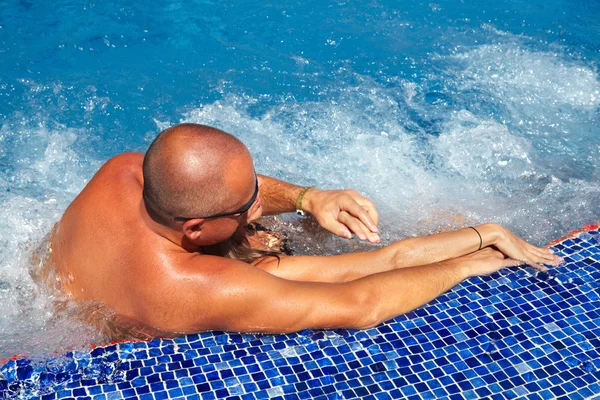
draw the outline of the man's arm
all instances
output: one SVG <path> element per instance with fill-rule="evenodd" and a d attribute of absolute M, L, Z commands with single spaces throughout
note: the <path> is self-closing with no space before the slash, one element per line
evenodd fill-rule
<path fill-rule="evenodd" d="M 257 267 L 281 278 L 292 280 L 322 282 L 347 282 L 373 274 L 397 269 L 437 263 L 469 254 L 478 250 L 480 245 L 479 235 L 471 228 L 465 228 L 456 231 L 436 234 L 424 237 L 405 239 L 374 251 L 331 256 L 305 256 L 283 257 L 279 260 L 272 258 L 267 258 L 256 264 Z M 481 236 L 481 247 L 495 246 L 513 258 L 545 270 L 540 264 L 555 264 L 561 260 L 546 249 L 538 248 L 523 241 L 502 226 L 490 223 L 477 226 L 477 230 Z M 515 250 L 510 244 L 516 241 L 521 241 L 521 249 Z"/>
<path fill-rule="evenodd" d="M 368 240 L 375 243 L 380 241 L 377 231 L 378 215 L 374 204 L 366 198 L 353 190 L 321 190 L 312 188 L 305 192 L 302 202 L 302 210 L 311 214 L 323 228 L 341 237 L 351 238 L 353 232 L 362 240 Z M 296 211 L 296 202 L 303 188 L 280 180 L 259 174 L 260 188 L 260 194 L 262 201 L 263 215 L 273 215 Z"/>
<path fill-rule="evenodd" d="M 203 255 L 190 260 L 197 268 L 190 264 L 186 272 L 170 278 L 160 291 L 153 290 L 148 292 L 138 314 L 139 319 L 157 329 L 173 332 L 195 332 L 207 329 L 248 332 L 290 332 L 308 328 L 367 328 L 423 305 L 451 288 L 469 276 L 491 273 L 514 262 L 496 251 L 489 248 L 462 258 L 424 266 L 394 270 L 368 276 L 346 283 L 325 283 L 292 281 L 279 278 L 252 266 L 235 260 Z"/>
<path fill-rule="evenodd" d="M 273 270 L 265 271 L 240 261 L 207 255 L 191 255 L 185 264 L 162 269 L 161 279 L 147 285 L 139 285 L 135 298 L 139 300 L 137 314 L 138 319 L 159 330 L 174 332 L 196 332 L 200 330 L 212 329 L 251 332 L 288 332 L 308 328 L 365 328 L 411 310 L 430 301 L 469 276 L 490 274 L 506 266 L 522 264 L 521 257 L 527 258 L 530 265 L 547 259 L 551 264 L 560 260 L 545 249 L 540 249 L 523 241 L 505 230 L 495 244 L 501 251 L 488 247 L 461 257 L 424 265 L 394 269 L 394 263 L 408 267 L 410 263 L 394 252 L 399 249 L 399 244 L 388 246 L 389 254 L 381 251 L 326 257 L 290 257 L 281 261 L 295 263 L 294 269 L 312 272 L 302 278 L 310 277 L 329 281 L 321 282 L 284 279 L 275 275 Z M 462 251 L 471 251 L 480 245 L 478 240 L 465 246 L 462 242 L 466 234 L 465 230 L 437 235 L 424 248 L 434 251 L 450 246 L 462 246 Z M 335 275 L 318 275 L 321 270 L 341 271 L 350 270 L 356 274 L 355 279 L 349 275 L 340 283 L 336 283 Z M 381 264 L 387 264 L 387 271 L 375 273 Z M 413 246 L 425 244 L 417 239 L 411 239 Z M 458 249 L 445 249 L 452 255 L 458 254 Z M 368 269 L 371 274 L 361 276 Z"/>
<path fill-rule="evenodd" d="M 277 179 L 262 175 L 259 175 L 260 185 L 260 194 L 262 201 L 263 215 L 277 215 L 283 213 L 294 212 L 296 211 L 295 202 L 303 188 Z"/>

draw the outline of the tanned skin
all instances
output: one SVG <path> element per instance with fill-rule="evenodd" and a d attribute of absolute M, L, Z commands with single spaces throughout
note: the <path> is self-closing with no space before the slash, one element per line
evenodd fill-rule
<path fill-rule="evenodd" d="M 55 263 L 67 291 L 77 299 L 101 301 L 121 316 L 161 332 L 184 333 L 212 330 L 251 332 L 290 332 L 308 328 L 363 328 L 370 327 L 429 302 L 468 277 L 489 274 L 507 266 L 526 263 L 545 270 L 541 264 L 556 264 L 561 261 L 547 249 L 532 246 L 499 225 L 485 224 L 476 227 L 482 237 L 482 250 L 478 251 L 480 240 L 476 232 L 468 228 L 426 237 L 403 240 L 373 251 L 331 256 L 296 256 L 264 259 L 261 263 L 250 264 L 222 257 L 203 254 L 196 251 L 198 247 L 232 235 L 236 230 L 262 215 L 271 215 L 295 211 L 295 202 L 302 188 L 265 176 L 258 176 L 260 188 L 258 198 L 246 213 L 214 219 L 193 219 L 167 227 L 150 218 L 142 198 L 144 153 L 125 153 L 112 158 L 102 167 L 67 209 L 56 230 L 52 244 Z M 342 237 L 357 235 L 360 239 L 378 242 L 376 208 L 370 201 L 354 191 L 325 191 L 310 189 L 304 197 L 303 206 L 325 228 Z M 248 152 L 234 157 L 225 170 L 228 185 L 239 198 L 238 206 L 245 204 L 251 198 L 255 185 L 254 164 Z"/>

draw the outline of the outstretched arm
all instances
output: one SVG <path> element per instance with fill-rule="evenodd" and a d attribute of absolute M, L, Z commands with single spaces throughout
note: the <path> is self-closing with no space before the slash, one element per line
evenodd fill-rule
<path fill-rule="evenodd" d="M 281 279 L 252 266 L 238 261 L 210 256 L 198 256 L 197 261 L 203 268 L 188 268 L 167 283 L 161 283 L 163 289 L 143 287 L 147 292 L 138 312 L 138 319 L 157 329 L 173 332 L 195 332 L 209 329 L 248 332 L 290 332 L 308 328 L 363 328 L 370 327 L 429 302 L 469 276 L 491 273 L 514 262 L 498 252 L 489 248 L 464 257 L 430 265 L 399 269 L 372 275 L 344 283 L 301 282 Z M 174 306 L 178 312 L 172 312 Z"/>
<path fill-rule="evenodd" d="M 503 252 L 487 247 L 478 251 L 479 239 L 465 236 L 469 232 L 462 230 L 420 239 L 409 239 L 410 245 L 400 242 L 374 252 L 327 257 L 291 257 L 282 259 L 282 263 L 296 263 L 280 277 L 274 270 L 264 271 L 254 266 L 235 260 L 206 255 L 195 255 L 185 265 L 168 268 L 162 279 L 152 284 L 139 286 L 136 297 L 139 301 L 136 318 L 158 330 L 174 332 L 195 332 L 208 329 L 230 330 L 246 332 L 288 332 L 308 328 L 366 328 L 425 304 L 470 276 L 490 274 L 504 267 L 521 264 L 518 258 L 527 253 L 532 260 L 557 262 L 558 258 L 550 254 L 549 250 L 534 247 L 517 238 L 503 233 L 495 243 Z M 421 244 L 425 250 L 416 254 L 425 254 L 428 249 L 440 255 L 440 247 L 455 257 L 460 252 L 471 252 L 464 256 L 418 266 L 429 256 L 405 257 L 396 252 L 402 249 L 415 252 Z M 341 279 L 332 271 L 352 271 Z M 298 275 L 291 275 L 295 269 L 301 271 Z M 485 238 L 487 230 L 480 227 Z M 175 306 L 179 312 L 172 313 Z M 533 256 L 538 251 L 541 255 Z"/>
<path fill-rule="evenodd" d="M 437 263 L 463 256 L 478 251 L 480 244 L 480 238 L 472 228 L 465 228 L 459 230 L 422 237 L 405 239 L 374 251 L 331 256 L 306 256 L 282 257 L 280 261 L 269 257 L 255 266 L 281 278 L 302 281 L 329 282 L 347 282 L 373 274 L 403 268 Z M 555 264 L 561 261 L 547 249 L 538 248 L 527 243 L 517 237 L 508 230 L 497 224 L 483 224 L 474 228 L 481 234 L 481 248 L 494 246 L 511 258 L 546 270 L 541 264 Z"/>
<path fill-rule="evenodd" d="M 380 241 L 377 231 L 378 216 L 375 206 L 371 201 L 352 190 L 320 190 L 312 187 L 304 195 L 300 209 L 313 215 L 322 227 L 339 236 L 351 239 L 353 232 L 362 240 L 368 240 L 375 243 Z M 263 215 L 273 215 L 296 211 L 296 201 L 304 188 L 280 180 L 259 174 L 260 194 L 262 201 Z"/>

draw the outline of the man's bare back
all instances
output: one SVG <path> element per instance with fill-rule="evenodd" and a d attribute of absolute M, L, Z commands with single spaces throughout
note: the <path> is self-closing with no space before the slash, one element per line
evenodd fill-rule
<path fill-rule="evenodd" d="M 125 153 L 110 159 L 99 171 L 66 210 L 52 240 L 53 257 L 66 290 L 77 299 L 100 301 L 126 319 L 159 332 L 193 332 L 210 329 L 270 332 L 285 332 L 306 328 L 367 327 L 424 304 L 469 276 L 490 273 L 502 267 L 526 262 L 542 268 L 538 263 L 555 263 L 560 260 L 547 250 L 529 245 L 498 225 L 488 224 L 427 237 L 404 240 L 373 251 L 327 257 L 266 257 L 257 264 L 199 252 L 202 247 L 228 239 L 244 225 L 260 216 L 294 211 L 299 203 L 325 228 L 345 238 L 354 233 L 362 240 L 379 241 L 376 231 L 377 214 L 371 202 L 352 191 L 329 191 L 309 190 L 267 177 L 254 175 L 250 156 L 237 156 L 225 170 L 221 184 L 229 187 L 227 195 L 213 205 L 211 216 L 160 214 L 167 207 L 151 205 L 151 196 L 144 193 L 144 153 Z M 193 174 L 204 174 L 199 179 L 206 179 L 208 167 L 197 160 L 212 162 L 211 154 L 196 157 L 187 153 L 189 140 L 208 140 L 232 140 L 225 133 L 198 125 L 186 124 L 167 131 L 168 149 L 177 149 L 156 174 L 163 174 L 175 164 L 187 179 L 173 184 L 179 175 L 169 172 L 166 184 L 174 193 L 156 192 L 168 200 L 175 198 L 189 199 L 186 187 Z M 260 181 L 260 190 L 252 195 L 254 179 Z M 208 195 L 208 188 L 197 196 Z"/>
<path fill-rule="evenodd" d="M 142 171 L 143 153 L 126 153 L 112 159 L 104 165 L 66 210 L 57 228 L 52 244 L 54 259 L 66 290 L 79 299 L 101 301 L 120 315 L 136 320 L 146 301 L 142 294 L 164 275 L 170 264 L 181 265 L 189 255 L 149 229 L 140 213 L 143 183 Z M 157 292 L 156 297 L 165 295 Z"/>

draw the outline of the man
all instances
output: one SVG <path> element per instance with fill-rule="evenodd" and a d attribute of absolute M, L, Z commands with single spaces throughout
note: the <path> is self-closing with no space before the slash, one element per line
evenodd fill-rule
<path fill-rule="evenodd" d="M 298 187 L 279 180 L 256 174 L 250 153 L 239 140 L 225 132 L 204 125 L 182 124 L 167 129 L 156 138 L 146 154 L 126 153 L 114 157 L 103 166 L 67 209 L 54 235 L 52 246 L 55 261 L 66 290 L 79 299 L 100 301 L 124 318 L 158 332 L 177 333 L 217 330 L 256 332 L 288 332 L 308 328 L 366 328 L 425 304 L 470 276 L 489 274 L 506 266 L 526 263 L 544 269 L 540 264 L 556 264 L 561 260 L 549 250 L 532 246 L 495 223 L 426 237 L 403 240 L 373 251 L 333 256 L 272 256 L 267 253 L 233 252 L 226 249 L 249 247 L 240 233 L 249 222 L 261 216 L 292 212 L 299 208 L 313 215 L 323 227 L 338 235 L 349 238 L 355 233 L 360 239 L 378 242 L 376 209 L 370 201 L 353 191 L 326 191 Z"/>

